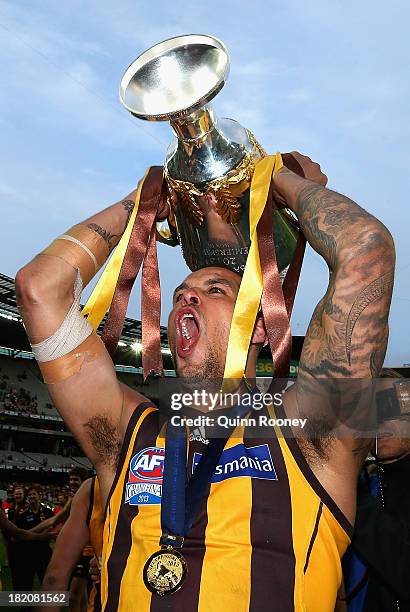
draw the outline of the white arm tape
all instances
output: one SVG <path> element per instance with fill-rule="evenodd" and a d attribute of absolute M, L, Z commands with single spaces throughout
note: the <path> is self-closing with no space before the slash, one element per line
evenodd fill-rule
<path fill-rule="evenodd" d="M 54 333 L 54 334 L 40 343 L 32 345 L 33 354 L 38 362 L 45 362 L 57 359 L 69 353 L 76 348 L 92 333 L 93 329 L 91 325 L 81 313 L 80 308 L 80 301 L 83 285 L 80 273 L 78 270 L 73 290 L 73 294 L 74 300 L 64 320 L 61 325 Z"/>

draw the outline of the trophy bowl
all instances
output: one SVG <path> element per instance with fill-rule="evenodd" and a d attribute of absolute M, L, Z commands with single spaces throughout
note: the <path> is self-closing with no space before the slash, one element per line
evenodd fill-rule
<path fill-rule="evenodd" d="M 201 107 L 215 97 L 224 85 L 229 72 L 229 57 L 225 45 L 215 37 L 204 35 L 185 35 L 172 38 L 155 45 L 136 58 L 126 70 L 120 84 L 120 99 L 123 105 L 135 116 L 141 119 L 155 121 L 168 120 L 188 114 Z"/>

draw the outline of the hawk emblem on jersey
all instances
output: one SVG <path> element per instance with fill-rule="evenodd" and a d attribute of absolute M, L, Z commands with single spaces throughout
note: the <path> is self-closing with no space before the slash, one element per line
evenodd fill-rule
<path fill-rule="evenodd" d="M 129 469 L 128 480 L 126 484 L 125 503 L 132 505 L 141 505 L 160 504 L 162 495 L 163 470 L 165 453 L 165 449 L 157 447 L 149 447 L 142 450 L 131 459 Z"/>
<path fill-rule="evenodd" d="M 227 479 L 238 477 L 246 477 L 271 480 L 278 480 L 271 456 L 270 450 L 268 444 L 264 444 L 252 447 L 246 447 L 242 444 L 239 444 L 224 450 L 221 455 L 213 476 L 211 480 L 212 483 L 217 483 Z M 192 470 L 193 472 L 201 457 L 201 453 L 194 453 L 193 460 Z"/>

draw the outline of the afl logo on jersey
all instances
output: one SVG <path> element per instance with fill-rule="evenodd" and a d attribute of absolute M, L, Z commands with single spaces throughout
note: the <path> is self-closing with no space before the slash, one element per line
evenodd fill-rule
<path fill-rule="evenodd" d="M 165 449 L 157 447 L 149 447 L 142 450 L 130 460 L 128 480 L 126 486 L 125 503 L 132 505 L 139 505 L 160 504 L 162 495 L 163 470 L 165 453 Z"/>

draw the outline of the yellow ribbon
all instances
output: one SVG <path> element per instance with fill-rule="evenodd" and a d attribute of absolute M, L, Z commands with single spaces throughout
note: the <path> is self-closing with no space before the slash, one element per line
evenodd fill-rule
<path fill-rule="evenodd" d="M 128 222 L 126 229 L 105 269 L 87 302 L 82 312 L 83 315 L 88 315 L 88 320 L 95 330 L 98 328 L 112 301 L 123 261 L 127 248 L 136 216 L 137 216 L 142 188 L 148 172 L 148 169 L 139 183 L 134 207 Z"/>
<path fill-rule="evenodd" d="M 272 177 L 283 167 L 282 156 L 278 153 L 274 155 L 265 157 L 257 162 L 252 179 L 250 191 L 249 216 L 250 232 L 250 248 L 241 283 L 234 309 L 227 350 L 224 375 L 224 391 L 229 387 L 229 379 L 242 379 L 245 371 L 248 353 L 255 323 L 261 300 L 263 288 L 263 282 L 256 229 L 263 212 L 266 202 Z"/>

